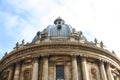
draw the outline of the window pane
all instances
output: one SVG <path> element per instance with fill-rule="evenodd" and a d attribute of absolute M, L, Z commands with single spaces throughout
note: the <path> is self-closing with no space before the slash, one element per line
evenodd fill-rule
<path fill-rule="evenodd" d="M 64 80 L 64 66 L 56 66 L 56 80 Z"/>

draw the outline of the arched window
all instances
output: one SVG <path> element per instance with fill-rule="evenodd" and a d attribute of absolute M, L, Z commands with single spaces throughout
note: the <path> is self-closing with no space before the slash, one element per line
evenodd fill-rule
<path fill-rule="evenodd" d="M 3 79 L 1 80 L 8 80 L 9 72 L 10 71 L 6 71 L 3 76 Z"/>
<path fill-rule="evenodd" d="M 31 70 L 30 69 L 26 69 L 25 71 L 24 69 L 24 76 L 23 74 L 24 80 L 31 80 Z"/>

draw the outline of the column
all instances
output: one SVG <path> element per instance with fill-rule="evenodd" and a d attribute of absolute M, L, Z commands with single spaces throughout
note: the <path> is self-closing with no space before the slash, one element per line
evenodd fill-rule
<path fill-rule="evenodd" d="M 14 76 L 14 80 L 19 80 L 20 76 L 20 62 L 16 63 L 16 64 Z"/>
<path fill-rule="evenodd" d="M 42 76 L 42 80 L 48 80 L 48 56 L 44 56 L 46 57 L 43 57 L 43 69 Z"/>
<path fill-rule="evenodd" d="M 102 80 L 107 80 L 106 72 L 105 71 L 104 64 L 101 60 L 100 62 L 100 66 L 99 64 L 100 68 L 100 69 Z"/>
<path fill-rule="evenodd" d="M 39 62 L 38 58 L 35 58 L 34 60 L 33 67 L 32 80 L 38 80 L 38 68 L 39 64 L 38 66 Z"/>
<path fill-rule="evenodd" d="M 84 57 L 81 58 L 82 68 L 83 80 L 89 80 L 88 73 L 87 65 L 86 62 L 86 58 Z"/>
<path fill-rule="evenodd" d="M 65 80 L 70 80 L 70 78 L 71 74 L 70 76 L 71 73 L 69 69 L 69 67 L 67 63 L 66 63 L 64 68 L 65 72 L 64 70 Z"/>
<path fill-rule="evenodd" d="M 72 71 L 73 75 L 72 73 L 73 77 L 72 75 L 72 80 L 78 80 L 78 74 L 77 61 L 76 56 L 72 56 Z"/>
<path fill-rule="evenodd" d="M 110 64 L 108 63 L 106 66 L 107 72 L 108 80 L 114 80 L 113 77 L 112 73 L 111 72 Z"/>

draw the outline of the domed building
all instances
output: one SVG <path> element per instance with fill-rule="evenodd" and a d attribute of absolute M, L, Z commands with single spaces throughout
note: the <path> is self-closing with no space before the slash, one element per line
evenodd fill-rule
<path fill-rule="evenodd" d="M 103 43 L 103 42 L 98 43 L 97 39 L 93 42 L 88 41 L 81 31 L 77 31 L 70 25 L 66 24 L 64 20 L 59 17 L 54 21 L 54 24 L 49 26 L 42 31 L 38 31 L 36 35 L 30 43 L 26 43 L 25 44 L 24 39 L 21 44 L 17 43 L 15 48 L 8 54 L 5 55 L 0 61 L 0 80 L 120 80 L 120 59 L 116 56 L 114 52 L 111 52 L 106 49 Z"/>

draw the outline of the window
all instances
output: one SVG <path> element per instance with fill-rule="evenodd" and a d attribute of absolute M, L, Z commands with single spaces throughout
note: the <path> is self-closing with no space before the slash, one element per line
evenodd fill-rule
<path fill-rule="evenodd" d="M 97 70 L 94 68 L 92 68 L 91 71 L 91 80 L 97 80 Z"/>
<path fill-rule="evenodd" d="M 31 74 L 30 71 L 31 73 L 30 69 L 26 69 L 24 72 L 24 80 L 31 80 Z"/>
<path fill-rule="evenodd" d="M 9 72 L 8 70 L 7 72 L 5 72 L 2 78 L 2 80 L 8 80 Z"/>
<path fill-rule="evenodd" d="M 64 80 L 64 66 L 56 66 L 56 80 Z"/>

